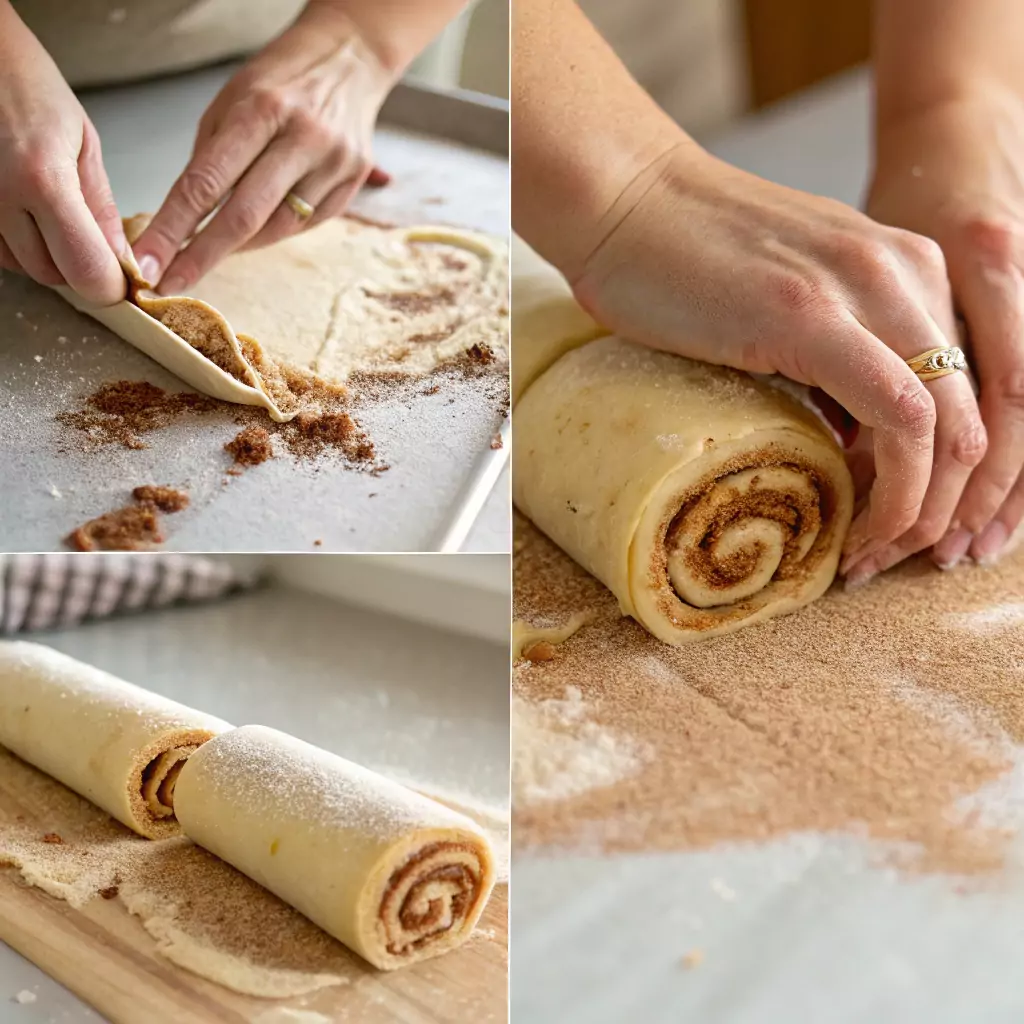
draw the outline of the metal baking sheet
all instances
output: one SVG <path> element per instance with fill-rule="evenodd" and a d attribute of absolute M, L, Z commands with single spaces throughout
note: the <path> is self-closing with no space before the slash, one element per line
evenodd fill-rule
<path fill-rule="evenodd" d="M 65 431 L 53 419 L 59 412 L 75 408 L 102 383 L 119 379 L 146 380 L 170 390 L 182 390 L 181 382 L 96 323 L 69 311 L 56 296 L 41 303 L 37 286 L 9 273 L 0 276 L 0 463 L 4 499 L 0 511 L 0 550 L 57 550 L 67 532 L 89 519 L 126 503 L 131 488 L 147 482 L 187 487 L 193 500 L 190 509 L 166 520 L 168 550 L 319 550 L 508 550 L 510 503 L 502 472 L 508 449 L 490 447 L 505 421 L 495 399 L 485 397 L 480 383 L 425 396 L 417 391 L 365 405 L 358 414 L 391 469 L 377 477 L 344 469 L 334 463 L 304 464 L 280 457 L 225 483 L 228 456 L 220 449 L 238 430 L 228 414 L 188 419 L 146 436 L 151 447 L 140 452 L 111 447 L 88 455 L 59 451 Z M 401 223 L 437 221 L 506 236 L 509 226 L 506 105 L 465 93 L 449 94 L 407 83 L 400 86 L 383 112 L 375 144 L 376 161 L 395 177 L 390 187 L 364 193 L 354 209 L 367 217 Z M 138 85 L 85 92 L 82 99 L 99 132 L 115 196 L 123 215 L 155 209 L 186 162 L 200 115 L 235 67 L 227 65 Z"/>

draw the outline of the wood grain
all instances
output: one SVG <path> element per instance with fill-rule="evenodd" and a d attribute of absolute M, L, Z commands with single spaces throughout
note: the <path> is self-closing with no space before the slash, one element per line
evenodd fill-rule
<path fill-rule="evenodd" d="M 177 1024 L 293 1024 L 297 1019 L 283 1011 L 296 1010 L 322 1014 L 327 1020 L 371 1024 L 400 1021 L 404 1024 L 464 1024 L 468 1022 L 503 1022 L 507 1020 L 507 945 L 508 887 L 495 889 L 475 934 L 464 946 L 443 956 L 391 972 L 380 972 L 339 945 L 345 983 L 290 999 L 264 999 L 242 995 L 176 966 L 157 952 L 157 943 L 117 899 L 94 898 L 80 910 L 23 882 L 16 868 L 0 868 L 0 938 L 116 1024 L 137 1024 L 141 1021 L 173 1021 Z M 32 808 L 0 781 L 0 823 L 17 819 L 39 825 L 40 833 L 60 830 L 59 820 L 33 821 Z"/>

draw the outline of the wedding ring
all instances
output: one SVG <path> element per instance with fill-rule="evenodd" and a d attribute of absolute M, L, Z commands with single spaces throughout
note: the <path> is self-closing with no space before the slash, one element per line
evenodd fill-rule
<path fill-rule="evenodd" d="M 285 202 L 296 215 L 301 220 L 305 221 L 312 217 L 315 212 L 315 207 L 297 195 L 293 192 L 288 192 L 285 197 Z"/>
<path fill-rule="evenodd" d="M 930 381 L 959 371 L 963 371 L 967 369 L 966 357 L 962 349 L 956 346 L 950 346 L 931 349 L 906 361 L 911 370 L 923 381 Z"/>

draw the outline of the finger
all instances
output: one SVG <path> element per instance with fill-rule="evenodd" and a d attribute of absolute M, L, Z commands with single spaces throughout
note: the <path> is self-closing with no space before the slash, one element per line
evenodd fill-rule
<path fill-rule="evenodd" d="M 192 158 L 136 245 L 135 252 L 144 276 L 157 284 L 164 271 L 196 228 L 221 202 L 276 134 L 278 126 L 276 117 L 261 115 L 258 101 L 237 105 L 234 115 L 226 121 L 221 131 L 197 146 Z"/>
<path fill-rule="evenodd" d="M 78 173 L 85 202 L 114 253 L 119 256 L 126 254 L 129 248 L 120 216 L 103 162 L 99 137 L 91 123 L 86 121 L 83 143 L 78 162 Z"/>
<path fill-rule="evenodd" d="M 327 161 L 293 186 L 289 191 L 314 206 L 314 216 L 303 221 L 286 203 L 282 204 L 260 233 L 246 245 L 245 249 L 255 249 L 270 245 L 342 212 L 360 186 L 362 177 L 368 172 L 368 163 L 359 160 L 353 161 L 343 159 L 335 161 Z M 339 189 L 344 190 L 341 195 L 337 195 Z"/>
<path fill-rule="evenodd" d="M 0 236 L 0 268 L 25 275 L 24 269 L 21 265 L 5 242 Z"/>
<path fill-rule="evenodd" d="M 1016 270 L 1005 271 L 975 266 L 963 274 L 958 296 L 967 321 L 973 344 L 973 361 L 980 388 L 980 407 L 989 435 L 988 453 L 972 476 L 964 493 L 957 516 L 966 530 L 976 535 L 984 529 L 1003 505 L 1020 476 L 1024 459 L 1024 287 Z"/>
<path fill-rule="evenodd" d="M 76 168 L 66 168 L 43 181 L 41 196 L 29 209 L 54 263 L 68 285 L 88 301 L 102 305 L 111 305 L 125 298 L 126 280 L 117 258 L 85 201 Z"/>
<path fill-rule="evenodd" d="M 970 556 L 981 565 L 995 564 L 1006 551 L 1008 542 L 1014 534 L 1024 517 L 1024 473 L 1013 487 L 997 514 L 972 543 L 970 549 Z"/>
<path fill-rule="evenodd" d="M 15 263 L 22 268 L 23 272 L 39 283 L 50 286 L 64 284 L 65 280 L 52 259 L 36 223 L 27 211 L 7 211 L 0 225 L 0 232 Z"/>
<path fill-rule="evenodd" d="M 294 182 L 308 170 L 311 155 L 287 136 L 281 136 L 267 147 L 241 179 L 224 205 L 186 247 L 174 257 L 164 274 L 159 289 L 164 295 L 178 293 L 200 279 L 222 259 L 245 244 L 262 230 L 270 218 L 274 216 Z"/>
<path fill-rule="evenodd" d="M 986 435 L 972 390 L 965 376 L 959 373 L 931 382 L 927 386 L 936 407 L 936 426 L 933 468 L 930 483 L 917 520 L 912 527 L 893 542 L 868 557 L 860 559 L 847 573 L 847 584 L 856 586 L 913 554 L 931 547 L 947 534 L 961 495 L 973 469 L 985 454 Z"/>
<path fill-rule="evenodd" d="M 809 371 L 813 384 L 825 390 L 874 433 L 876 479 L 866 511 L 858 518 L 860 536 L 851 529 L 846 548 L 848 555 L 854 554 L 870 541 L 878 547 L 891 541 L 911 527 L 916 520 L 931 477 L 935 415 L 934 403 L 924 386 L 899 356 L 851 316 L 844 322 L 836 322 L 809 347 Z"/>

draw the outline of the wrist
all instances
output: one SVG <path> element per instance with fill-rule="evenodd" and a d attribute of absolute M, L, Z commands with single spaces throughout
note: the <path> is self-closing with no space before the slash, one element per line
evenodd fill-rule
<path fill-rule="evenodd" d="M 343 0 L 310 0 L 300 15 L 297 24 L 310 27 L 319 34 L 328 36 L 339 48 L 350 46 L 364 62 L 372 66 L 376 77 L 390 89 L 395 83 L 415 56 L 415 52 L 406 53 L 398 34 L 387 31 L 387 24 L 376 25 L 372 18 L 360 17 L 358 11 L 353 11 L 353 5 Z"/>

